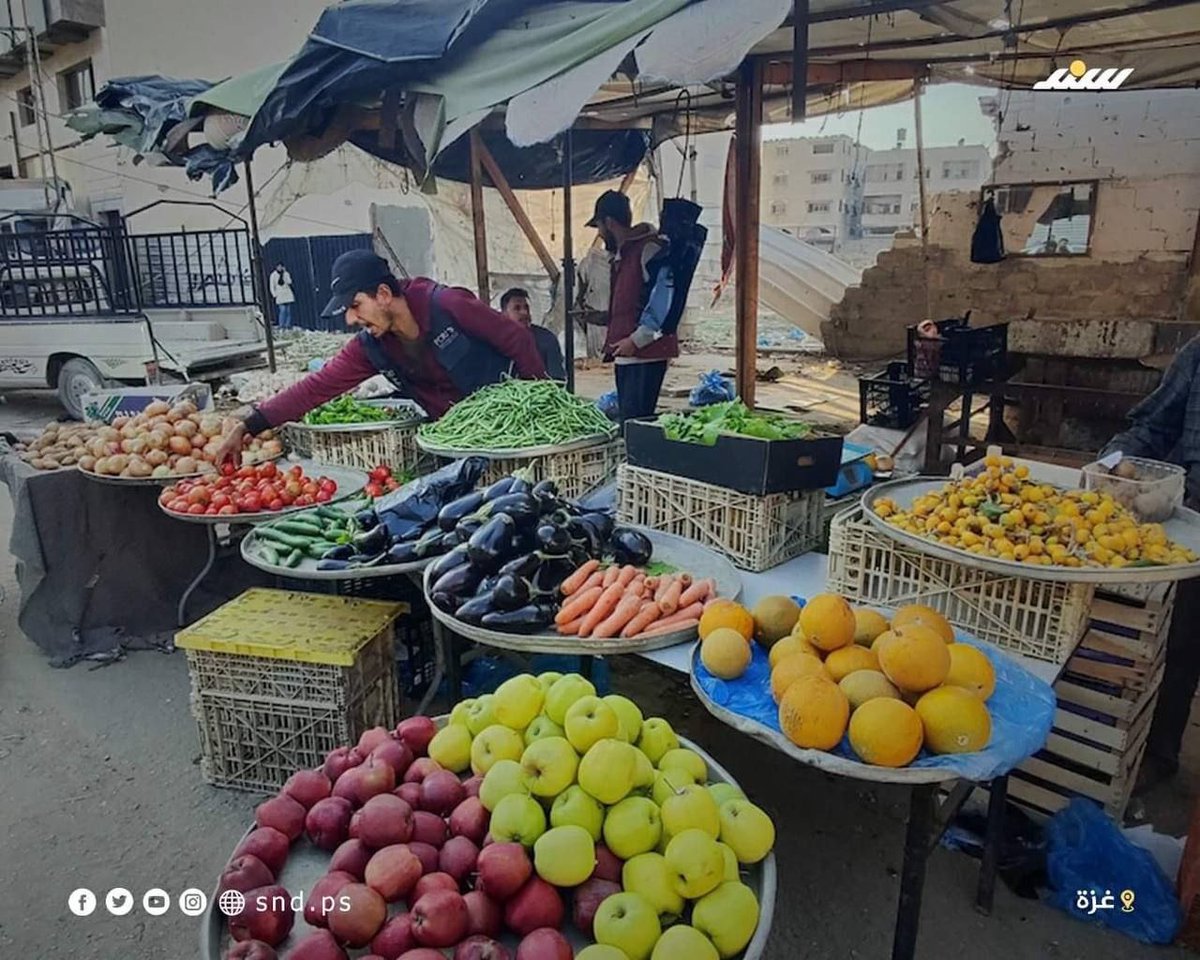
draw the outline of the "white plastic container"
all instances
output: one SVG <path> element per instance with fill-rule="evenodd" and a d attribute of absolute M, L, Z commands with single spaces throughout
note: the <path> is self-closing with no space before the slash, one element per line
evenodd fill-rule
<path fill-rule="evenodd" d="M 1182 505 L 1184 497 L 1186 472 L 1182 467 L 1160 461 L 1131 457 L 1124 457 L 1112 470 L 1097 461 L 1083 467 L 1084 489 L 1110 494 L 1117 502 L 1131 511 L 1142 523 L 1162 522 L 1170 518 L 1177 507 Z M 1134 478 L 1119 476 L 1116 471 L 1125 467 L 1129 465 L 1137 472 Z"/>

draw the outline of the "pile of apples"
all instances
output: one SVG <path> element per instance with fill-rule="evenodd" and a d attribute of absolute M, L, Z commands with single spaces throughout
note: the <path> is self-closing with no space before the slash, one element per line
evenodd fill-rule
<path fill-rule="evenodd" d="M 299 909 L 311 931 L 293 937 L 285 960 L 347 960 L 347 948 L 369 948 L 368 960 L 660 960 L 728 960 L 744 951 L 758 925 L 759 903 L 740 870 L 767 857 L 776 837 L 771 819 L 730 783 L 708 783 L 708 765 L 698 753 L 684 748 L 666 720 L 644 717 L 635 703 L 621 696 L 598 697 L 591 683 L 575 673 L 514 676 L 490 695 L 458 703 L 441 729 L 427 717 L 408 718 L 392 732 L 379 727 L 365 732 L 356 746 L 334 749 L 319 770 L 300 771 L 256 811 L 257 827 L 241 842 L 220 880 L 218 892 L 234 888 L 245 895 L 246 908 L 228 922 L 233 943 L 226 960 L 277 960 L 275 948 L 289 938 Z M 332 856 L 327 873 L 296 900 L 277 881 L 292 843 L 303 837 Z M 576 955 L 563 932 L 568 919 L 592 943 Z"/>

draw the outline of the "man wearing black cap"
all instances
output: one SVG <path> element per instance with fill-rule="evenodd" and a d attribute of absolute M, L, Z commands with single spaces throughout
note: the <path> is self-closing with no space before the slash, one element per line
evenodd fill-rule
<path fill-rule="evenodd" d="M 629 198 L 617 191 L 606 191 L 596 201 L 593 216 L 587 225 L 596 227 L 613 257 L 605 354 L 614 358 L 620 420 L 653 415 L 655 411 L 668 362 L 679 354 L 676 334 L 663 332 L 661 324 L 671 297 L 671 280 L 669 267 L 658 271 L 652 288 L 648 264 L 664 249 L 665 241 L 650 223 L 633 224 Z"/>
<path fill-rule="evenodd" d="M 440 417 L 458 400 L 507 374 L 529 379 L 547 376 L 530 330 L 494 310 L 463 288 L 445 287 L 428 278 L 396 279 L 383 259 L 368 250 L 352 250 L 340 256 L 332 266 L 331 297 L 321 315 L 330 317 L 344 315 L 346 325 L 360 330 L 324 367 L 242 415 L 241 421 L 225 439 L 217 462 L 240 451 L 243 438 L 300 418 L 315 407 L 349 391 L 376 374 L 382 374 L 396 386 L 398 392 L 418 402 L 433 419 Z"/>

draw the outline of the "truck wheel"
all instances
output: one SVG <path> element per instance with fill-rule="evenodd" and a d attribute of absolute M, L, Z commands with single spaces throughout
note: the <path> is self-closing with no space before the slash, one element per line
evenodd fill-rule
<path fill-rule="evenodd" d="M 80 420 L 84 419 L 83 398 L 86 394 L 104 389 L 104 379 L 96 367 L 88 360 L 81 358 L 73 358 L 66 361 L 60 369 L 57 382 L 57 394 L 60 402 L 73 419 Z"/>

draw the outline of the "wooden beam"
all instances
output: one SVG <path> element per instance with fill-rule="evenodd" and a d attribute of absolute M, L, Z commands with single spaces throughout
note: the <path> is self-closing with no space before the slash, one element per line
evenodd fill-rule
<path fill-rule="evenodd" d="M 564 311 L 564 370 L 566 378 L 565 388 L 573 394 L 575 387 L 574 364 L 574 318 L 573 313 L 575 269 L 573 242 L 572 197 L 573 175 L 573 140 L 572 131 L 569 127 L 563 135 L 563 243 L 562 284 Z"/>
<path fill-rule="evenodd" d="M 760 63 L 751 60 L 743 63 L 737 73 L 735 134 L 736 142 L 735 224 L 736 308 L 735 318 L 736 382 L 738 394 L 747 407 L 755 404 L 759 267 L 759 246 L 762 96 L 762 71 Z"/>
<path fill-rule="evenodd" d="M 560 269 L 539 235 L 505 176 L 481 137 L 477 142 L 477 148 L 482 166 L 493 186 L 497 189 L 517 224 L 534 250 L 551 280 L 557 282 L 561 274 Z"/>
<path fill-rule="evenodd" d="M 469 133 L 470 143 L 470 192 L 478 291 L 479 298 L 490 305 L 490 287 L 482 180 L 481 151 L 482 142 L 477 130 L 473 129 Z"/>
<path fill-rule="evenodd" d="M 925 318 L 930 318 L 930 304 L 931 298 L 928 279 L 928 238 L 929 226 L 928 205 L 925 169 L 925 160 L 922 115 L 922 95 L 924 87 L 924 79 L 916 79 L 914 83 L 914 111 L 916 146 L 916 160 L 918 167 L 919 214 L 920 222 L 920 238 L 922 249 L 922 264 L 924 285 L 926 294 L 926 305 Z"/>
<path fill-rule="evenodd" d="M 805 71 L 808 86 L 825 86 L 864 81 L 910 80 L 925 73 L 925 64 L 906 61 L 864 60 L 848 60 L 844 61 L 818 63 L 808 62 Z M 794 69 L 795 58 L 788 54 L 770 55 L 763 66 L 765 83 L 776 87 L 795 83 Z"/>
<path fill-rule="evenodd" d="M 808 78 L 808 58 L 810 7 L 809 0 L 795 0 L 793 7 L 793 40 L 791 82 L 791 119 L 795 122 L 803 121 L 806 116 L 806 109 Z"/>

